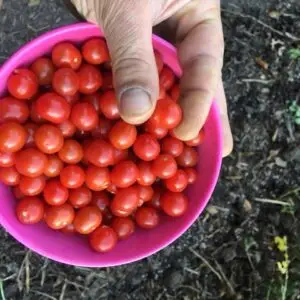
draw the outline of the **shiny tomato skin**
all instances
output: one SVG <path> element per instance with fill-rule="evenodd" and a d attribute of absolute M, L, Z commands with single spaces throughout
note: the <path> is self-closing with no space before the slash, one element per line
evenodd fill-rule
<path fill-rule="evenodd" d="M 160 220 L 158 212 L 155 208 L 149 207 L 142 207 L 138 208 L 135 214 L 135 219 L 138 226 L 144 229 L 150 229 L 154 228 L 159 224 L 159 220 Z"/>
<path fill-rule="evenodd" d="M 97 113 L 97 114 L 101 114 L 100 106 L 99 102 L 101 97 L 101 94 L 98 92 L 88 95 L 85 95 L 81 100 L 82 102 L 86 102 L 92 104 L 95 109 Z"/>
<path fill-rule="evenodd" d="M 19 152 L 16 156 L 15 165 L 16 168 L 19 173 L 25 176 L 31 177 L 35 177 L 39 176 L 43 174 L 47 164 L 47 156 L 39 150 L 34 148 L 29 148 Z"/>
<path fill-rule="evenodd" d="M 139 198 L 144 202 L 142 203 L 152 200 L 154 194 L 154 190 L 153 189 L 151 186 L 147 186 L 137 185 L 137 187 L 139 191 Z"/>
<path fill-rule="evenodd" d="M 101 97 L 100 96 L 99 103 L 100 109 L 103 114 L 107 119 L 114 120 L 118 120 L 120 117 L 120 115 L 118 107 L 116 95 L 114 91 L 113 90 L 109 90 L 105 92 L 104 93 Z"/>
<path fill-rule="evenodd" d="M 44 119 L 50 122 L 57 124 L 63 123 L 65 121 L 69 118 L 71 111 L 70 105 L 68 103 L 64 98 L 54 93 L 45 93 L 36 100 L 36 104 L 35 108 L 37 113 Z"/>
<path fill-rule="evenodd" d="M 61 184 L 59 180 L 57 179 L 52 179 L 47 181 L 43 192 L 45 201 L 50 205 L 54 206 L 58 206 L 63 204 L 67 201 L 69 196 L 69 192 L 67 188 Z"/>
<path fill-rule="evenodd" d="M 92 132 L 91 133 L 94 138 L 97 138 L 108 139 L 109 133 L 113 125 L 113 123 L 112 121 L 105 118 L 100 117 L 96 128 L 92 130 Z"/>
<path fill-rule="evenodd" d="M 84 171 L 80 166 L 76 165 L 69 165 L 62 169 L 62 170 L 60 174 L 60 180 L 63 186 L 67 187 L 65 188 L 73 189 L 81 187 L 84 184 L 85 180 L 85 173 Z"/>
<path fill-rule="evenodd" d="M 84 186 L 83 186 L 76 189 L 71 189 L 69 192 L 69 201 L 71 205 L 75 208 L 81 208 L 88 205 L 92 200 L 92 194 L 91 190 Z"/>
<path fill-rule="evenodd" d="M 130 148 L 135 142 L 137 137 L 137 130 L 135 126 L 127 123 L 122 120 L 120 120 L 113 126 L 109 134 L 109 139 L 111 143 L 114 147 L 118 149 L 123 150 Z"/>
<path fill-rule="evenodd" d="M 188 184 L 194 184 L 196 181 L 197 177 L 197 173 L 195 169 L 193 168 L 185 168 L 184 170 L 187 175 L 188 180 Z"/>
<path fill-rule="evenodd" d="M 128 217 L 117 217 L 112 220 L 112 224 L 111 225 L 114 230 L 117 234 L 119 239 L 122 240 L 126 239 L 134 233 L 135 229 L 135 225 L 132 219 Z"/>
<path fill-rule="evenodd" d="M 41 126 L 35 131 L 34 138 L 36 147 L 43 152 L 47 154 L 53 154 L 59 151 L 60 151 L 64 144 L 64 139 L 60 129 L 55 126 L 46 124 Z"/>
<path fill-rule="evenodd" d="M 126 188 L 132 185 L 136 182 L 138 175 L 138 169 L 135 163 L 131 161 L 127 160 L 128 161 L 122 161 L 118 164 L 114 166 L 111 172 L 111 182 L 119 188 Z"/>
<path fill-rule="evenodd" d="M 198 158 L 198 154 L 196 150 L 194 148 L 187 146 L 185 146 L 181 155 L 176 158 L 176 160 L 179 166 L 186 168 L 188 167 L 192 167 L 196 166 Z"/>
<path fill-rule="evenodd" d="M 80 93 L 85 94 L 92 94 L 98 91 L 99 89 L 102 85 L 102 77 L 101 72 L 97 68 L 92 65 L 88 65 L 84 64 L 86 65 L 82 65 L 78 72 L 79 80 L 80 80 L 79 89 Z"/>
<path fill-rule="evenodd" d="M 58 127 L 61 131 L 62 134 L 64 138 L 68 138 L 73 137 L 76 131 L 76 127 L 75 126 L 70 120 L 67 120 L 62 123 L 59 124 Z"/>
<path fill-rule="evenodd" d="M 44 215 L 44 203 L 37 197 L 25 197 L 22 199 L 17 203 L 16 212 L 18 219 L 22 224 L 34 224 L 38 223 L 43 219 Z"/>
<path fill-rule="evenodd" d="M 70 96 L 64 96 L 65 99 L 68 103 L 69 104 L 72 106 L 80 101 L 81 96 L 79 92 L 75 93 L 74 95 Z"/>
<path fill-rule="evenodd" d="M 71 224 L 69 224 L 62 228 L 61 231 L 62 232 L 66 234 L 72 234 L 76 233 L 75 227 L 74 226 L 72 222 Z"/>
<path fill-rule="evenodd" d="M 59 176 L 60 173 L 64 166 L 64 164 L 61 159 L 60 159 L 55 155 L 48 155 L 47 160 L 48 158 L 48 160 L 45 167 L 44 174 L 46 176 L 51 178 Z"/>
<path fill-rule="evenodd" d="M 135 142 L 133 146 L 133 149 L 136 156 L 145 161 L 151 161 L 153 160 L 159 155 L 160 151 L 160 145 L 156 139 L 150 134 L 145 133 L 147 134 L 142 134 L 137 137 Z"/>
<path fill-rule="evenodd" d="M 35 196 L 40 194 L 43 190 L 45 186 L 46 182 L 45 177 L 42 175 L 34 178 L 32 178 L 24 176 L 21 177 L 19 185 L 20 190 L 24 195 L 29 196 Z"/>
<path fill-rule="evenodd" d="M 98 167 L 90 165 L 86 170 L 86 176 L 85 180 L 86 184 L 91 190 L 96 191 L 100 191 L 104 190 L 109 186 L 110 182 L 111 182 L 109 169 L 105 167 Z"/>
<path fill-rule="evenodd" d="M 186 211 L 188 207 L 188 200 L 186 196 L 182 193 L 176 193 L 168 191 L 161 198 L 161 206 L 163 211 L 168 215 L 172 217 L 178 217 L 183 215 Z"/>
<path fill-rule="evenodd" d="M 74 105 L 71 112 L 71 116 L 70 118 L 72 122 L 79 130 L 88 131 L 95 129 L 97 127 L 99 120 L 98 115 L 96 110 L 92 104 L 87 102 L 82 102 Z"/>
<path fill-rule="evenodd" d="M 15 153 L 12 153 L 0 152 L 0 167 L 10 167 L 14 166 L 15 162 Z"/>
<path fill-rule="evenodd" d="M 69 68 L 62 68 L 57 70 L 54 74 L 52 82 L 52 86 L 55 92 L 60 95 L 63 96 L 73 96 L 78 92 L 80 83 L 79 78 L 77 74 L 73 69 Z"/>
<path fill-rule="evenodd" d="M 30 117 L 31 121 L 35 123 L 36 124 L 42 124 L 46 122 L 46 120 L 44 119 L 37 113 L 36 108 L 36 101 L 35 101 L 31 103 L 30 108 Z"/>
<path fill-rule="evenodd" d="M 94 205 L 98 207 L 101 212 L 103 212 L 109 207 L 110 203 L 110 198 L 109 194 L 105 191 L 99 191 L 97 192 L 93 192 L 92 195 L 92 200 L 91 205 Z"/>
<path fill-rule="evenodd" d="M 172 177 L 167 179 L 164 181 L 165 185 L 169 191 L 176 192 L 181 192 L 185 190 L 188 184 L 188 177 L 184 170 L 177 170 L 176 174 Z"/>
<path fill-rule="evenodd" d="M 0 124 L 5 123 L 3 122 L 13 121 L 19 123 L 25 123 L 27 120 L 29 116 L 29 109 L 27 103 L 21 100 L 16 99 L 12 97 L 6 97 L 1 99 L 0 100 Z"/>
<path fill-rule="evenodd" d="M 46 209 L 44 218 L 47 225 L 52 229 L 57 230 L 62 229 L 72 223 L 75 217 L 75 213 L 74 209 L 70 204 L 66 203 L 63 204 L 59 206 L 48 206 Z"/>
<path fill-rule="evenodd" d="M 137 181 L 140 185 L 145 186 L 150 186 L 155 182 L 156 178 L 156 177 L 152 171 L 151 163 L 142 161 L 137 164 L 137 165 L 139 172 L 137 179 Z"/>
<path fill-rule="evenodd" d="M 104 225 L 103 225 L 99 227 L 89 235 L 89 241 L 91 248 L 97 252 L 103 253 L 111 251 L 116 245 L 117 243 L 118 237 L 116 233 L 111 227 Z"/>
<path fill-rule="evenodd" d="M 84 58 L 88 63 L 98 65 L 111 60 L 110 59 L 108 48 L 105 41 L 103 39 L 95 38 L 84 43 L 82 47 L 82 53 Z"/>
<path fill-rule="evenodd" d="M 27 134 L 27 138 L 24 147 L 25 148 L 35 147 L 35 140 L 34 138 L 36 130 L 40 127 L 34 123 L 30 122 L 26 123 L 24 126 L 25 130 L 26 128 Z"/>
<path fill-rule="evenodd" d="M 160 85 L 161 85 L 166 89 L 164 90 L 168 90 L 174 85 L 175 81 L 175 76 L 173 72 L 169 67 L 165 66 L 164 66 L 160 74 L 160 79 L 159 77 Z"/>
<path fill-rule="evenodd" d="M 73 68 L 71 69 L 76 70 L 81 66 L 82 60 L 82 56 L 79 50 L 71 43 L 67 42 L 63 42 L 63 43 L 58 44 L 53 48 L 52 53 L 52 60 L 55 66 L 59 68 Z"/>
<path fill-rule="evenodd" d="M 83 149 L 79 142 L 78 142 L 75 140 L 65 140 L 63 146 L 58 153 L 59 158 L 65 163 L 70 164 L 76 164 L 80 162 L 82 160 L 83 156 Z"/>
<path fill-rule="evenodd" d="M 174 157 L 178 157 L 183 151 L 184 147 L 184 143 L 178 139 L 171 136 L 167 136 L 169 137 L 164 138 L 161 143 L 162 151 L 163 153 L 172 155 Z"/>
<path fill-rule="evenodd" d="M 111 183 L 110 183 L 107 188 L 106 190 L 111 194 L 116 194 L 118 190 L 117 186 Z"/>
<path fill-rule="evenodd" d="M 35 74 L 31 70 L 27 69 L 15 69 L 8 79 L 7 83 L 7 87 L 10 94 L 14 97 L 18 99 L 25 100 L 27 100 L 33 97 L 38 91 L 38 80 Z"/>
<path fill-rule="evenodd" d="M 49 85 L 52 83 L 52 79 L 55 71 L 55 67 L 51 59 L 44 57 L 40 57 L 34 61 L 30 68 L 34 72 L 37 77 L 39 84 L 43 86 L 45 85 Z"/>
<path fill-rule="evenodd" d="M 158 177 L 162 179 L 166 179 L 171 177 L 174 176 L 177 170 L 177 165 L 175 160 L 171 155 L 167 154 L 160 154 L 152 163 L 152 172 Z"/>
<path fill-rule="evenodd" d="M 101 224 L 102 220 L 102 214 L 100 210 L 95 206 L 85 206 L 87 207 L 80 208 L 76 213 L 75 218 L 73 222 L 75 229 L 78 233 L 86 235 L 87 234 L 89 234 L 95 230 Z"/>
<path fill-rule="evenodd" d="M 19 184 L 21 176 L 20 175 L 17 171 L 15 167 L 0 167 L 0 181 L 6 185 L 11 186 L 15 186 Z"/>
<path fill-rule="evenodd" d="M 1 125 L 0 126 L 0 151 L 5 152 L 16 152 L 22 149 L 25 144 L 27 137 L 27 133 L 25 128 L 19 124 L 15 122 L 8 122 Z"/>
<path fill-rule="evenodd" d="M 202 130 L 204 129 L 200 130 L 197 136 L 193 139 L 185 142 L 188 146 L 195 147 L 196 147 L 202 144 L 204 140 L 205 134 L 204 135 L 204 130 Z"/>
<path fill-rule="evenodd" d="M 160 127 L 157 126 L 148 120 L 144 125 L 144 127 L 145 131 L 151 134 L 156 138 L 159 140 L 163 139 L 168 133 L 168 129 Z"/>
<path fill-rule="evenodd" d="M 121 162 L 122 161 L 127 160 L 129 155 L 128 149 L 124 150 L 119 150 L 121 149 L 114 148 L 114 165 L 115 165 Z"/>

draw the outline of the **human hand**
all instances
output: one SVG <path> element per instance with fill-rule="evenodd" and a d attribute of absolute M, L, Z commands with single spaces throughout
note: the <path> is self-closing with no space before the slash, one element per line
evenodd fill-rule
<path fill-rule="evenodd" d="M 98 0 L 71 0 L 79 12 L 88 20 L 101 26 L 104 32 L 112 59 L 115 85 L 121 115 L 124 120 L 130 123 L 137 124 L 144 122 L 150 117 L 154 110 L 159 91 L 159 82 L 152 44 L 152 27 L 166 20 L 175 35 L 179 58 L 183 71 L 180 86 L 181 91 L 180 104 L 183 110 L 183 120 L 174 133 L 182 140 L 189 140 L 195 137 L 205 122 L 214 96 L 219 104 L 223 128 L 223 156 L 229 155 L 232 150 L 233 142 L 227 112 L 227 108 L 222 79 L 223 50 L 224 48 L 222 26 L 220 14 L 220 0 Z"/>

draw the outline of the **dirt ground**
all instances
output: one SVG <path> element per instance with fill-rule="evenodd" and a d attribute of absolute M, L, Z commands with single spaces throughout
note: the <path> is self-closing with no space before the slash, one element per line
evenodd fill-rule
<path fill-rule="evenodd" d="M 300 224 L 299 220 L 300 206 L 300 132 L 296 114 L 300 115 L 300 107 L 291 102 L 296 101 L 300 106 L 300 49 L 300 0 L 268 0 L 264 1 L 250 0 L 228 0 L 223 2 L 223 18 L 226 46 L 224 69 L 224 79 L 235 143 L 234 153 L 224 160 L 222 172 L 219 183 L 209 206 L 201 218 L 173 245 L 145 260 L 121 267 L 100 269 L 77 268 L 66 266 L 50 261 L 32 253 L 16 242 L 0 229 L 0 299 L 43 299 L 61 300 L 65 299 L 154 300 L 174 299 L 178 300 L 202 299 L 271 300 L 300 299 Z M 25 42 L 52 28 L 77 21 L 64 6 L 61 0 L 5 0 L 0 13 L 0 60 L 4 61 Z M 274 241 L 275 237 L 281 242 L 279 250 Z"/>

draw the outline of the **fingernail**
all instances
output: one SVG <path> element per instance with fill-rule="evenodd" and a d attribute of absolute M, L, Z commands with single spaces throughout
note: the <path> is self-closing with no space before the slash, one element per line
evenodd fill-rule
<path fill-rule="evenodd" d="M 144 89 L 140 88 L 131 88 L 129 89 L 124 91 L 121 95 L 120 104 L 120 108 L 121 114 L 128 115 L 136 116 L 138 115 L 142 115 L 149 111 L 152 107 L 150 96 Z"/>

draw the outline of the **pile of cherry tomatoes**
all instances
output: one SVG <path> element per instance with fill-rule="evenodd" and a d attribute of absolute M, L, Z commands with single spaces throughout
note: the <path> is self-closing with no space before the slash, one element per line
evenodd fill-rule
<path fill-rule="evenodd" d="M 16 212 L 19 221 L 25 224 L 34 224 L 43 221 L 52 229 L 70 233 L 77 233 L 87 235 L 91 247 L 97 251 L 104 252 L 111 250 L 119 240 L 128 238 L 135 230 L 136 225 L 145 229 L 151 229 L 159 224 L 160 212 L 175 217 L 183 215 L 188 208 L 188 199 L 183 193 L 187 186 L 195 182 L 196 174 L 197 152 L 195 148 L 203 141 L 203 130 L 195 139 L 185 143 L 177 139 L 171 132 L 182 120 L 182 111 L 177 102 L 179 95 L 179 89 L 174 73 L 163 62 L 159 53 L 155 53 L 158 71 L 160 75 L 160 96 L 155 110 L 151 118 L 144 124 L 137 126 L 126 123 L 120 119 L 116 96 L 114 91 L 109 53 L 105 41 L 97 37 L 84 43 L 80 48 L 68 42 L 60 43 L 53 48 L 51 56 L 38 58 L 30 67 L 17 69 L 12 73 L 7 82 L 8 96 L 0 99 L 0 180 L 5 184 L 11 186 L 14 194 L 17 199 Z"/>

